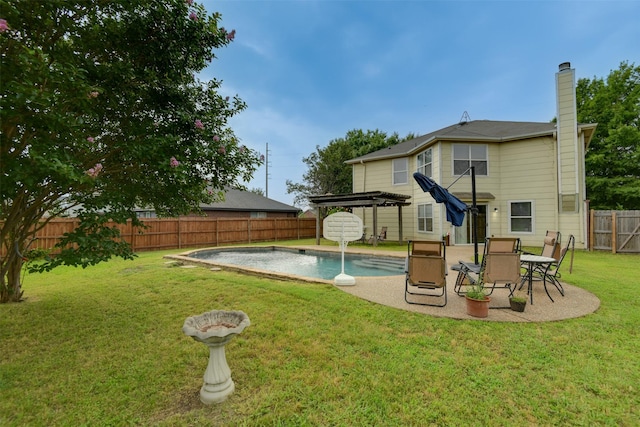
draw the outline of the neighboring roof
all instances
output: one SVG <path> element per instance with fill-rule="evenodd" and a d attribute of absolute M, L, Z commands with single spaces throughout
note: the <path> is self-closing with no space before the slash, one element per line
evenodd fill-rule
<path fill-rule="evenodd" d="M 289 212 L 298 213 L 300 209 L 265 197 L 256 193 L 228 188 L 225 192 L 225 200 L 210 204 L 202 204 L 200 208 L 205 211 L 215 210 L 230 211 L 276 212 Z"/>
<path fill-rule="evenodd" d="M 498 121 L 480 120 L 461 122 L 398 144 L 349 160 L 345 163 L 351 164 L 368 161 L 411 155 L 438 141 L 470 141 L 501 142 L 528 139 L 548 135 L 553 135 L 556 131 L 556 123 Z M 586 125 L 578 125 L 581 129 L 585 130 L 585 143 L 588 145 L 596 125 L 591 123 Z"/>
<path fill-rule="evenodd" d="M 335 195 L 331 194 L 318 196 L 310 196 L 308 198 L 312 205 L 317 206 L 346 207 L 359 207 L 376 206 L 380 207 L 391 206 L 407 206 L 411 203 L 405 201 L 412 196 L 383 192 L 375 191 L 377 192 L 370 192 L 343 194 Z"/>

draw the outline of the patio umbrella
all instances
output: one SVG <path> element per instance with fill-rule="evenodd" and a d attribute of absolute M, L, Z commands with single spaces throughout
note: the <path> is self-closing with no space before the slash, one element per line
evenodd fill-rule
<path fill-rule="evenodd" d="M 461 226 L 463 222 L 465 214 L 468 208 L 466 204 L 448 192 L 448 190 L 438 184 L 430 178 L 420 173 L 417 172 L 412 175 L 424 192 L 429 192 L 437 203 L 443 203 L 445 206 L 447 217 L 447 221 L 451 222 L 453 226 Z"/>

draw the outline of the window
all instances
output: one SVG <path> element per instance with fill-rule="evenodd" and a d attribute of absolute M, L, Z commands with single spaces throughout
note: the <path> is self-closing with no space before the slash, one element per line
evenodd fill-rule
<path fill-rule="evenodd" d="M 255 219 L 267 218 L 267 212 L 263 212 L 254 211 L 250 212 L 250 218 L 257 218 Z"/>
<path fill-rule="evenodd" d="M 511 232 L 533 233 L 533 201 L 515 201 L 509 203 L 509 227 Z"/>
<path fill-rule="evenodd" d="M 137 218 L 156 218 L 156 215 L 155 211 L 137 211 L 136 214 Z"/>
<path fill-rule="evenodd" d="M 422 174 L 428 177 L 432 177 L 432 149 L 430 148 L 425 151 L 417 155 L 417 171 Z"/>
<path fill-rule="evenodd" d="M 488 175 L 487 145 L 483 144 L 453 144 L 453 162 L 454 160 L 453 171 L 454 175 L 470 174 L 469 167 L 474 166 L 476 175 Z"/>
<path fill-rule="evenodd" d="M 432 204 L 422 204 L 418 206 L 418 231 L 427 232 L 433 232 L 433 208 Z"/>
<path fill-rule="evenodd" d="M 408 183 L 408 159 L 406 158 L 393 159 L 393 185 L 399 185 Z"/>

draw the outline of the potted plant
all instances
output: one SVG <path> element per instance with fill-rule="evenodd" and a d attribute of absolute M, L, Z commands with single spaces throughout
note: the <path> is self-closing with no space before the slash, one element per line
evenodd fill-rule
<path fill-rule="evenodd" d="M 509 297 L 510 305 L 511 310 L 518 312 L 523 312 L 526 306 L 527 301 L 527 297 L 526 296 L 518 295 L 513 295 Z"/>
<path fill-rule="evenodd" d="M 465 295 L 467 312 L 471 316 L 483 318 L 488 316 L 490 299 L 487 295 L 484 289 L 484 285 L 482 281 L 479 281 L 470 285 Z"/>

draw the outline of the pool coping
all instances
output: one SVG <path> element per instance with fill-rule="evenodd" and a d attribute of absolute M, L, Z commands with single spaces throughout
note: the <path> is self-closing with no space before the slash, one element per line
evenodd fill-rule
<path fill-rule="evenodd" d="M 298 246 L 269 245 L 259 246 L 240 245 L 240 246 L 207 247 L 195 249 L 175 255 L 166 255 L 164 258 L 211 268 L 222 268 L 226 270 L 276 279 L 287 280 L 302 281 L 308 283 L 334 284 L 333 279 L 324 279 L 298 275 L 290 273 L 277 272 L 250 267 L 241 266 L 194 258 L 187 256 L 191 253 L 212 250 L 234 250 L 267 248 L 274 249 L 280 249 L 292 251 L 299 250 L 304 250 L 322 252 L 340 253 L 340 248 L 327 246 L 323 247 L 302 245 Z M 385 258 L 392 258 L 405 259 L 406 255 L 403 253 L 387 251 L 383 252 L 368 250 L 360 251 L 355 248 L 347 248 L 344 254 L 364 255 L 369 256 L 374 255 Z M 404 277 L 404 275 L 390 275 L 386 276 L 354 276 L 358 282 L 372 277 L 383 278 Z"/>

